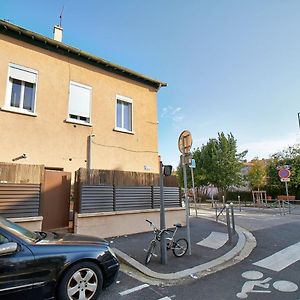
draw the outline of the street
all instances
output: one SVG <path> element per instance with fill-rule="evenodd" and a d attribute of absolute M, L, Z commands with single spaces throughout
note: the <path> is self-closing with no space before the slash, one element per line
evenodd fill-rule
<path fill-rule="evenodd" d="M 237 216 L 238 223 L 241 225 L 247 225 L 254 235 L 257 241 L 257 246 L 250 255 L 243 261 L 228 268 L 218 272 L 198 279 L 196 274 L 171 286 L 161 286 L 152 284 L 145 280 L 138 280 L 131 277 L 130 275 L 120 272 L 117 283 L 102 293 L 100 299 L 157 299 L 208 299 L 212 300 L 227 299 L 278 299 L 300 299 L 300 293 L 299 289 L 300 285 L 299 273 L 300 269 L 300 236 L 299 231 L 300 221 L 297 220 L 297 216 L 288 215 L 280 217 L 271 215 L 263 214 L 256 216 L 254 214 L 241 217 Z M 274 221 L 278 220 L 278 225 L 274 225 Z"/>

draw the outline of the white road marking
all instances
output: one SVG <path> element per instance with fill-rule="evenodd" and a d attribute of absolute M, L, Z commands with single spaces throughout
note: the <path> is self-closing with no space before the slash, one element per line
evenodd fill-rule
<path fill-rule="evenodd" d="M 294 292 L 298 290 L 298 286 L 294 283 L 289 281 L 277 281 L 273 283 L 273 287 L 277 290 L 283 292 Z"/>
<path fill-rule="evenodd" d="M 249 280 L 257 280 L 263 278 L 264 274 L 263 276 L 263 273 L 256 271 L 247 271 L 243 273 L 242 272 L 242 277 L 243 277 Z"/>
<path fill-rule="evenodd" d="M 173 300 L 169 297 L 166 297 L 158 299 L 159 300 Z"/>
<path fill-rule="evenodd" d="M 145 288 L 149 287 L 149 284 L 145 284 L 138 286 L 134 288 L 129 289 L 119 293 L 122 296 L 127 295 L 134 292 L 138 291 Z"/>
<path fill-rule="evenodd" d="M 279 272 L 280 271 L 284 269 L 290 265 L 300 260 L 300 242 L 297 243 L 282 250 L 257 262 L 253 263 L 254 265 L 268 269 Z"/>
<path fill-rule="evenodd" d="M 207 247 L 213 249 L 218 249 L 220 248 L 227 242 L 228 238 L 228 234 L 223 233 L 219 232 L 211 232 L 211 233 L 208 237 L 201 241 L 196 244 L 202 246 Z"/>

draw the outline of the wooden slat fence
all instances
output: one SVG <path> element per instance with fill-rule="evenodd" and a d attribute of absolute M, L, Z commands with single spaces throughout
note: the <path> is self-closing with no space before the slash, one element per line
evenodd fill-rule
<path fill-rule="evenodd" d="M 80 185 L 101 185 L 124 186 L 159 186 L 159 174 L 154 173 L 132 172 L 128 171 L 110 170 L 105 170 L 95 169 L 89 170 L 81 168 L 75 173 L 76 182 Z M 179 184 L 176 176 L 169 176 L 164 178 L 164 186 L 177 187 L 179 186 Z"/>
<path fill-rule="evenodd" d="M 39 184 L 43 181 L 44 173 L 44 166 L 42 165 L 32 165 L 22 164 L 8 163 L 0 162 L 0 183 L 9 183 L 32 184 Z"/>

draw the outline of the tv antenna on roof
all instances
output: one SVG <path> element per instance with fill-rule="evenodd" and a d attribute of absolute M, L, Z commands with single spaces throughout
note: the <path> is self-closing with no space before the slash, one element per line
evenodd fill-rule
<path fill-rule="evenodd" d="M 64 8 L 64 6 L 63 6 L 59 17 L 60 21 L 59 22 L 59 26 L 62 27 L 62 19 Z"/>

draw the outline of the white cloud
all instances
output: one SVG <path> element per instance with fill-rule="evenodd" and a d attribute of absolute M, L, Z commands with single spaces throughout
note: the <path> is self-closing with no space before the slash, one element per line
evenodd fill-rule
<path fill-rule="evenodd" d="M 181 111 L 183 109 L 180 107 L 175 108 L 172 112 L 171 110 L 170 115 L 174 115 Z"/>
<path fill-rule="evenodd" d="M 184 119 L 184 115 L 180 112 L 182 111 L 182 107 L 178 107 L 169 106 L 162 108 L 162 112 L 160 116 L 162 118 L 169 119 L 172 121 L 172 125 L 175 127 L 177 127 L 179 122 L 180 124 Z"/>
<path fill-rule="evenodd" d="M 300 139 L 299 138 L 299 134 L 295 133 L 291 133 L 286 135 L 286 137 L 275 139 L 268 139 L 260 141 L 255 142 L 251 142 L 243 144 L 238 147 L 240 152 L 241 151 L 248 150 L 247 159 L 250 160 L 254 158 L 255 157 L 264 158 L 268 158 L 270 155 L 275 153 L 281 151 L 289 146 L 291 146 L 299 143 Z"/>

